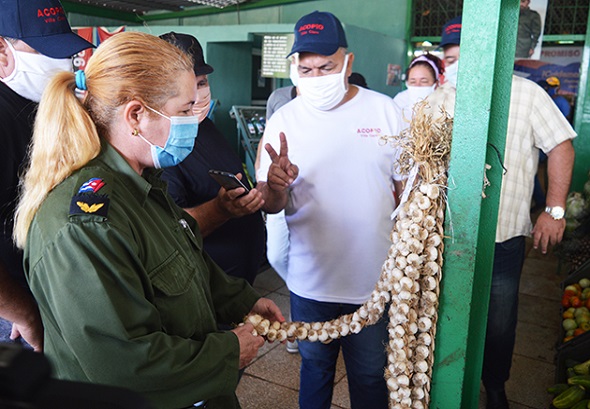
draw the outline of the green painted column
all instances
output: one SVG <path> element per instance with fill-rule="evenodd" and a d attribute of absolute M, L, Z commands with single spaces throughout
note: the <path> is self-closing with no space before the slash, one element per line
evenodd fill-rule
<path fill-rule="evenodd" d="M 445 255 L 436 341 L 435 358 L 430 408 L 450 409 L 455 408 L 473 409 L 478 407 L 480 382 L 491 277 L 502 170 L 501 158 L 504 152 L 519 8 L 519 0 L 464 0 L 460 62 L 451 159 L 449 175 L 448 206 L 445 227 Z M 482 198 L 485 163 L 492 165 L 485 175 L 491 184 L 485 190 L 486 199 Z"/>
<path fill-rule="evenodd" d="M 414 50 L 414 46 L 411 40 L 414 29 L 413 0 L 407 0 L 406 9 L 406 32 L 405 39 L 407 47 L 407 51 L 405 60 L 406 64 L 402 68 L 402 72 L 405 72 L 414 55 L 413 54 Z"/>
<path fill-rule="evenodd" d="M 590 137 L 590 85 L 588 76 L 590 65 L 590 9 L 589 16 L 581 67 L 579 88 L 575 116 L 574 126 L 578 136 L 574 141 L 574 146 L 576 154 L 571 190 L 576 191 L 581 191 L 586 180 L 588 180 L 588 175 L 590 159 L 590 144 L 588 140 Z"/>

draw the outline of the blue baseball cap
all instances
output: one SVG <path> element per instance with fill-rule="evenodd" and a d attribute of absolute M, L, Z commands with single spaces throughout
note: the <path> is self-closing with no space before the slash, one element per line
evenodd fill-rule
<path fill-rule="evenodd" d="M 348 46 L 342 25 L 338 18 L 331 13 L 326 12 L 315 11 L 300 18 L 295 27 L 295 40 L 289 56 L 295 53 L 309 52 L 326 56 L 334 54 L 339 48 Z"/>
<path fill-rule="evenodd" d="M 72 32 L 62 5 L 58 0 L 0 0 L 0 36 L 21 40 L 40 53 L 52 58 L 66 58 L 88 48 L 94 47 L 94 45 Z"/>
<path fill-rule="evenodd" d="M 457 16 L 448 22 L 444 25 L 441 38 L 441 42 L 438 47 L 443 47 L 449 45 L 460 45 L 460 41 L 462 25 L 462 16 Z"/>

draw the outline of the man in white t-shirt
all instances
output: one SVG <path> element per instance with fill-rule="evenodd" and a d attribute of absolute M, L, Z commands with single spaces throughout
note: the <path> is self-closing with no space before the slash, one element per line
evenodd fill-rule
<path fill-rule="evenodd" d="M 354 311 L 368 299 L 378 279 L 390 245 L 389 236 L 392 226 L 390 216 L 396 205 L 395 192 L 401 192 L 400 176 L 395 173 L 398 149 L 382 142 L 382 137 L 400 134 L 399 111 L 388 96 L 348 84 L 347 79 L 351 73 L 354 55 L 347 52 L 347 41 L 340 21 L 330 13 L 316 11 L 301 18 L 295 26 L 295 41 L 291 53 L 297 60 L 299 96 L 276 112 L 268 122 L 264 135 L 266 154 L 262 155 L 257 177 L 265 201 L 264 210 L 271 213 L 284 209 L 290 238 L 287 284 L 291 292 L 291 316 L 296 321 L 325 321 Z M 387 388 L 383 377 L 386 360 L 385 351 L 387 316 L 377 324 L 366 327 L 359 333 L 328 344 L 300 342 L 302 361 L 299 403 L 302 408 L 330 408 L 337 357 L 341 346 L 346 366 L 352 408 L 387 408 Z"/>

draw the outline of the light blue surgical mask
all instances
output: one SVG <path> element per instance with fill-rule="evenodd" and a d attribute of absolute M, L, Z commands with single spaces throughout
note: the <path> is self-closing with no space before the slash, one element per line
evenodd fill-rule
<path fill-rule="evenodd" d="M 152 108 L 146 105 L 147 108 L 161 116 L 171 121 L 169 135 L 165 145 L 163 148 L 150 142 L 140 134 L 138 134 L 151 148 L 151 153 L 155 168 L 163 168 L 175 166 L 184 160 L 193 150 L 198 131 L 199 120 L 199 116 L 167 116 Z"/>

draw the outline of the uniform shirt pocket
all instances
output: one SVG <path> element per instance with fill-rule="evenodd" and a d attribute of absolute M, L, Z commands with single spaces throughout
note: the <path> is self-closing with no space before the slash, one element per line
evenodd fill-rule
<path fill-rule="evenodd" d="M 179 251 L 175 250 L 167 259 L 150 274 L 151 281 L 155 291 L 155 298 L 154 303 L 159 312 L 163 331 L 171 335 L 175 335 L 187 338 L 200 339 L 208 332 L 215 331 L 216 327 L 215 319 L 209 301 L 204 283 L 198 274 L 194 266 L 190 265 L 188 261 Z"/>
<path fill-rule="evenodd" d="M 186 260 L 176 249 L 166 260 L 151 273 L 152 284 L 164 294 L 170 296 L 175 296 L 180 295 L 188 291 L 195 275 L 195 271 Z"/>

